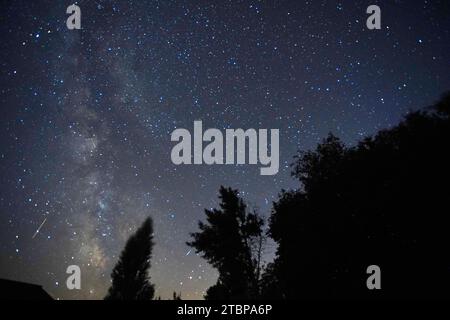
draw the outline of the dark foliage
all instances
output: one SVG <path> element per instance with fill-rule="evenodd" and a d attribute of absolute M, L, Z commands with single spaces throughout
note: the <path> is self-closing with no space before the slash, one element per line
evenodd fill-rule
<path fill-rule="evenodd" d="M 154 287 L 150 282 L 148 271 L 150 267 L 150 261 L 152 253 L 153 243 L 153 224 L 151 218 L 147 218 L 139 229 L 128 240 L 118 262 L 112 272 L 112 284 L 105 299 L 108 300 L 151 300 L 154 295 Z"/>
<path fill-rule="evenodd" d="M 450 236 L 448 229 L 448 186 L 450 175 L 450 158 L 448 150 L 450 134 L 450 95 L 448 94 L 434 106 L 425 110 L 411 113 L 396 127 L 379 132 L 376 136 L 364 140 L 354 147 L 347 148 L 332 134 L 313 151 L 302 153 L 296 159 L 293 174 L 302 184 L 298 190 L 282 192 L 278 201 L 274 206 L 270 222 L 270 235 L 278 244 L 276 259 L 263 276 L 263 287 L 265 296 L 290 299 L 301 298 L 367 298 L 371 297 L 394 298 L 429 297 L 449 297 L 448 288 L 450 284 L 450 258 L 447 253 Z M 366 268 L 373 264 L 380 266 L 382 273 L 382 291 L 369 291 L 366 286 Z"/>
<path fill-rule="evenodd" d="M 191 234 L 193 240 L 187 244 L 194 248 L 214 267 L 220 272 L 217 284 L 209 288 L 205 297 L 207 299 L 246 299 L 258 296 L 259 265 L 258 256 L 254 254 L 254 246 L 263 235 L 262 230 L 263 222 L 256 213 L 248 212 L 246 205 L 239 197 L 237 191 L 229 188 L 220 187 L 220 210 L 205 210 L 207 223 L 199 222 L 199 232 Z"/>

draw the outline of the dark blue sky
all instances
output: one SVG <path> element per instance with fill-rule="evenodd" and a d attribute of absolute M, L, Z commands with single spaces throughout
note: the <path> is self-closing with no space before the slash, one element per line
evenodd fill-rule
<path fill-rule="evenodd" d="M 290 164 L 297 151 L 311 149 L 331 131 L 349 145 L 379 130 L 396 124 L 406 112 L 430 105 L 450 86 L 450 13 L 448 1 L 78 1 L 82 13 L 81 30 L 67 30 L 66 25 L 68 1 L 1 1 L 0 82 L 1 115 L 0 140 L 0 277 L 42 284 L 56 298 L 103 298 L 109 283 L 109 274 L 127 238 L 148 214 L 154 218 L 156 243 L 151 272 L 158 294 L 168 298 L 173 291 L 181 292 L 183 298 L 201 298 L 204 292 L 216 279 L 216 272 L 185 245 L 206 208 L 216 207 L 219 185 L 238 188 L 249 204 L 267 217 L 280 189 L 299 187 L 290 176 Z M 205 128 L 280 128 L 280 172 L 274 176 L 259 176 L 259 166 L 174 166 L 170 160 L 172 130 L 182 127 L 192 130 L 194 120 L 202 120 Z M 82 273 L 82 291 L 70 291 L 65 288 L 66 268 L 71 264 L 80 265 Z M 366 29 L 366 7 L 378 3 L 382 16 L 382 30 Z M 267 259 L 275 248 L 268 246 Z M 34 233 L 44 221 L 39 233 Z"/>

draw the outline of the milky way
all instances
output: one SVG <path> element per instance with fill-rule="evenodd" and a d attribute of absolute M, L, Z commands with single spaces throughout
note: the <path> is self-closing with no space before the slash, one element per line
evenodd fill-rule
<path fill-rule="evenodd" d="M 0 277 L 41 284 L 56 299 L 98 299 L 104 296 L 109 285 L 111 271 L 126 240 L 148 215 L 155 221 L 155 250 L 150 274 L 160 296 L 167 298 L 176 290 L 186 299 L 201 298 L 207 288 L 216 281 L 217 273 L 186 245 L 205 209 L 218 206 L 217 194 L 220 184 L 237 188 L 250 205 L 267 217 L 280 190 L 299 187 L 290 176 L 290 165 L 297 150 L 312 148 L 331 131 L 350 144 L 381 129 L 395 125 L 407 111 L 430 105 L 450 86 L 449 68 L 450 36 L 449 6 L 447 1 L 401 1 L 379 2 L 382 13 L 382 30 L 366 29 L 366 8 L 378 1 L 318 1 L 77 1 L 82 13 L 81 30 L 68 30 L 66 25 L 68 1 L 3 1 L 1 5 L 1 69 L 0 196 L 1 250 Z M 206 128 L 280 128 L 280 172 L 273 176 L 261 176 L 257 165 L 173 165 L 170 159 L 171 147 L 170 134 L 177 128 L 192 128 L 194 120 L 202 120 Z M 67 290 L 65 269 L 72 264 L 80 265 L 82 275 L 82 290 Z M 275 248 L 269 244 L 265 259 L 270 260 Z"/>

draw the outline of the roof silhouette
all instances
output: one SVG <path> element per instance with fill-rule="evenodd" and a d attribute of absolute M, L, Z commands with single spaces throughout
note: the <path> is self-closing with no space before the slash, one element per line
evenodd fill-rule
<path fill-rule="evenodd" d="M 43 288 L 42 286 L 34 284 L 16 281 L 4 279 L 0 279 L 0 300 L 46 300 L 48 301 L 53 299 Z"/>

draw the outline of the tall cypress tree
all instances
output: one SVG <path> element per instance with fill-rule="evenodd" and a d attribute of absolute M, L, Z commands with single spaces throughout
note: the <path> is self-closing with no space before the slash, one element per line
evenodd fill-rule
<path fill-rule="evenodd" d="M 114 268 L 111 275 L 112 279 L 112 284 L 104 300 L 151 300 L 154 295 L 154 285 L 150 283 L 150 278 L 148 274 L 153 245 L 153 222 L 149 216 L 143 223 L 136 233 L 129 238 L 117 264 Z"/>

